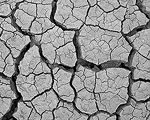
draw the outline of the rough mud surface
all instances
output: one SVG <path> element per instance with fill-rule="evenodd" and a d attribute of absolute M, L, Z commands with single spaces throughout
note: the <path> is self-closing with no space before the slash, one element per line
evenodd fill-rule
<path fill-rule="evenodd" d="M 150 0 L 0 0 L 0 119 L 3 120 L 150 120 Z"/>

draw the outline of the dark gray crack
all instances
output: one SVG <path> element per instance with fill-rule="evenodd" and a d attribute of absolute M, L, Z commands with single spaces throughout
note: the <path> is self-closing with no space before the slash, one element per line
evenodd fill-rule
<path fill-rule="evenodd" d="M 139 0 L 125 2 L 121 0 L 107 1 L 76 1 L 70 0 L 66 1 L 65 5 L 59 0 L 41 1 L 33 1 L 23 0 L 19 2 L 4 1 L 4 5 L 11 7 L 11 11 L 8 15 L 2 14 L 6 11 L 0 10 L 1 35 L 0 37 L 2 44 L 7 47 L 0 49 L 2 65 L 5 63 L 4 67 L 0 66 L 3 70 L 0 73 L 1 80 L 0 81 L 0 101 L 1 99 L 0 105 L 3 105 L 7 106 L 7 110 L 2 106 L 2 110 L 0 110 L 0 116 L 2 120 L 16 120 L 25 119 L 23 120 L 39 119 L 43 120 L 48 119 L 52 119 L 75 120 L 79 119 L 88 120 L 100 119 L 103 117 L 104 120 L 112 119 L 123 120 L 127 113 L 131 115 L 130 120 L 131 118 L 146 120 L 149 118 L 149 108 L 141 108 L 146 110 L 146 114 L 143 119 L 142 116 L 134 115 L 128 112 L 132 111 L 131 109 L 126 113 L 124 113 L 128 107 L 132 106 L 134 110 L 133 112 L 135 115 L 140 104 L 148 104 L 150 100 L 150 95 L 146 91 L 150 90 L 148 86 L 150 81 L 149 70 L 149 52 L 145 55 L 149 48 L 149 44 L 150 12 L 146 10 L 146 6 L 143 5 L 145 1 Z M 25 39 L 25 46 L 20 50 L 10 45 L 7 41 L 9 40 L 15 43 L 19 38 L 13 39 L 16 34 Z M 25 21 L 24 15 L 19 15 L 20 10 L 21 7 L 26 14 L 33 17 L 28 30 L 22 29 L 22 26 L 26 20 Z M 24 2 L 36 5 L 36 14 L 32 8 L 23 8 Z M 6 75 L 4 71 L 8 71 L 8 73 L 13 65 L 13 75 L 10 77 Z M 35 30 L 42 29 L 40 33 L 32 33 L 31 30 L 34 27 Z M 44 17 L 39 17 L 37 13 L 37 9 L 41 9 L 40 14 L 46 15 Z M 74 23 L 74 26 L 81 24 L 80 28 L 68 27 L 69 25 Z M 51 11 L 48 10 L 40 5 L 48 5 L 51 9 Z M 19 56 L 13 56 L 13 52 L 17 51 L 19 52 Z M 147 18 L 145 21 L 138 15 L 143 15 Z M 4 54 L 8 49 L 9 53 L 5 58 Z M 10 90 L 5 90 L 5 85 L 9 86 Z M 14 92 L 15 98 L 12 97 L 10 91 Z M 13 35 L 7 34 L 9 28 Z M 49 45 L 44 51 L 43 45 Z M 143 73 L 147 75 L 146 79 L 142 76 Z M 59 19 L 62 19 L 63 23 L 59 22 Z M 143 38 L 139 35 L 145 34 Z M 5 99 L 10 101 L 5 103 Z M 70 19 L 72 23 L 68 23 Z M 61 62 L 65 59 L 65 63 Z M 62 7 L 61 10 L 57 7 Z M 85 17 L 84 20 L 80 17 Z M 34 22 L 37 22 L 35 27 Z M 141 77 L 136 78 L 137 75 Z M 70 65 L 74 62 L 73 66 Z M 142 94 L 144 97 L 141 99 Z M 145 68 L 141 68 L 145 65 Z"/>
<path fill-rule="evenodd" d="M 150 19 L 150 15 L 149 11 L 147 11 L 145 6 L 143 4 L 142 0 L 136 0 L 136 4 L 141 12 L 144 13 L 147 18 Z"/>

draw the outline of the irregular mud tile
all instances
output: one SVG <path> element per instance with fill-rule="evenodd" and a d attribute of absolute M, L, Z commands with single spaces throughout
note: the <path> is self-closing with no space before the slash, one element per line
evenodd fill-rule
<path fill-rule="evenodd" d="M 78 112 L 77 112 L 76 108 L 73 108 L 75 107 L 71 104 L 64 103 L 63 105 L 59 105 L 61 106 L 57 108 L 61 108 L 57 110 L 59 111 L 56 110 L 56 113 L 62 113 L 58 115 L 62 116 L 60 115 L 63 114 L 65 115 L 63 116 L 67 115 L 65 116 L 71 116 L 68 118 L 72 119 L 85 120 L 86 120 L 88 116 L 83 114 L 81 114 Z M 63 112 L 63 111 L 64 108 L 64 111 L 67 111 L 65 112 Z M 59 110 L 62 109 L 62 111 Z M 68 113 L 69 113 L 69 114 L 68 115 Z"/>
<path fill-rule="evenodd" d="M 0 15 L 2 15 L 7 16 L 11 11 L 9 4 L 1 4 L 0 7 Z"/>
<path fill-rule="evenodd" d="M 101 119 L 104 120 L 108 120 L 109 118 L 113 118 L 108 115 L 109 114 L 103 113 L 98 113 L 98 114 L 92 117 L 91 120 L 97 120 Z"/>
<path fill-rule="evenodd" d="M 59 90 L 57 90 L 60 97 L 64 100 L 71 102 L 74 100 L 74 92 L 72 88 L 71 88 L 69 84 L 65 85 L 61 85 L 63 86 L 56 88 Z M 55 89 L 55 85 L 54 83 L 54 87 Z"/>
<path fill-rule="evenodd" d="M 28 118 L 30 120 L 41 120 L 42 116 L 42 115 L 39 114 L 35 108 L 33 109 L 32 110 Z"/>
<path fill-rule="evenodd" d="M 47 111 L 51 111 L 55 108 L 56 108 L 57 105 L 59 101 L 58 101 L 57 97 L 53 91 L 50 91 L 46 92 L 41 95 L 40 95 L 37 97 L 32 101 L 33 105 L 38 113 L 41 115 L 43 114 L 43 112 Z"/>
<path fill-rule="evenodd" d="M 135 83 L 132 85 L 132 92 L 134 96 L 133 97 L 138 101 L 143 100 L 143 101 L 149 98 L 150 96 L 149 92 L 150 90 L 149 88 L 150 84 L 145 82 L 140 81 Z"/>
<path fill-rule="evenodd" d="M 9 38 L 11 39 L 8 39 L 7 44 L 11 46 L 11 47 L 15 47 L 17 49 L 21 50 L 25 45 L 29 43 L 30 40 L 28 36 L 24 36 L 21 34 L 17 32 L 15 32 L 17 33 L 13 35 Z"/>
<path fill-rule="evenodd" d="M 101 1 L 102 0 L 98 1 L 98 4 L 104 11 L 109 12 L 107 11 L 112 11 L 116 8 L 119 7 L 119 4 L 117 0 L 112 1 L 110 0 L 105 0 Z"/>
<path fill-rule="evenodd" d="M 27 75 L 32 72 L 34 71 L 34 67 L 36 67 L 36 66 L 40 61 L 39 56 L 40 58 L 38 51 L 38 47 L 35 46 L 30 49 L 29 50 L 25 55 L 23 59 L 20 63 L 19 67 L 20 71 L 23 75 Z M 33 62 L 34 61 L 36 62 Z"/>
<path fill-rule="evenodd" d="M 105 18 L 103 22 L 102 23 L 104 24 L 104 28 L 112 31 L 117 31 L 117 32 L 121 30 L 121 21 L 116 18 L 114 14 L 113 16 L 113 13 L 107 13 L 109 14 L 104 14 L 104 18 Z"/>
<path fill-rule="evenodd" d="M 34 56 L 36 57 L 33 57 L 29 63 L 29 64 L 28 68 L 34 71 L 36 70 L 34 69 L 38 69 L 36 68 L 40 65 L 41 61 L 40 57 L 38 56 Z M 41 70 L 41 69 L 40 68 L 40 70 Z"/>
<path fill-rule="evenodd" d="M 43 55 L 46 56 L 47 56 L 47 58 L 50 62 L 51 63 L 62 63 L 69 66 L 74 66 L 76 61 L 76 57 L 75 48 L 72 41 L 73 37 L 74 33 L 73 35 L 74 32 L 71 31 L 67 32 L 67 31 L 65 32 L 60 29 L 57 27 L 55 28 L 44 35 L 42 41 L 41 40 L 42 44 Z"/>
<path fill-rule="evenodd" d="M 71 76 L 72 74 L 67 72 L 63 70 L 56 71 L 56 68 L 54 71 L 54 79 L 55 77 L 54 86 L 54 90 L 58 92 L 59 96 L 63 99 L 68 101 L 72 101 L 74 97 L 74 93 L 72 87 L 71 89 L 70 82 Z"/>
<path fill-rule="evenodd" d="M 112 51 L 111 54 L 111 58 L 114 60 L 119 60 L 128 61 L 128 57 L 131 49 L 131 45 L 130 47 L 128 44 L 122 36 L 119 40 L 118 38 L 117 45 Z"/>
<path fill-rule="evenodd" d="M 111 116 L 113 117 L 110 117 L 106 120 L 116 120 L 117 117 L 115 116 Z"/>
<path fill-rule="evenodd" d="M 22 102 L 21 101 L 18 105 L 18 108 L 17 112 L 15 112 L 13 116 L 18 120 L 27 120 L 29 117 L 32 111 L 32 108 L 31 107 L 27 105 Z"/>
<path fill-rule="evenodd" d="M 54 26 L 54 24 L 50 22 L 48 18 L 46 18 L 40 17 L 42 18 L 37 18 L 33 21 L 32 22 L 29 31 L 30 29 L 31 33 L 41 35 L 43 36 L 43 32 L 44 33 L 49 30 L 51 30 Z M 37 40 L 36 38 L 35 40 Z"/>
<path fill-rule="evenodd" d="M 137 11 L 135 12 L 133 13 L 135 13 L 137 18 L 140 25 L 144 25 L 149 21 L 146 17 L 145 14 L 141 13 L 143 12 Z"/>
<path fill-rule="evenodd" d="M 108 78 L 105 71 L 100 71 L 102 72 L 98 72 L 96 78 L 95 92 L 97 93 L 100 92 L 105 92 L 108 88 L 109 87 L 108 84 L 108 80 L 107 82 Z"/>
<path fill-rule="evenodd" d="M 106 11 L 100 6 L 104 4 L 97 4 L 94 6 L 93 6 L 90 8 L 88 13 L 87 16 L 86 22 L 88 25 L 99 26 L 100 28 L 109 30 L 113 32 L 114 31 L 119 32 L 121 29 L 121 19 L 120 19 L 122 15 L 122 19 L 123 19 L 125 14 L 125 10 L 124 8 L 124 13 L 122 10 L 121 16 L 119 13 L 122 7 L 113 8 L 115 7 L 112 8 L 115 11 L 111 10 Z M 105 8 L 111 9 L 111 6 L 110 8 L 109 6 L 108 8 L 109 5 L 114 6 L 108 1 L 99 1 L 101 2 L 108 3 L 106 4 L 105 4 L 107 7 Z M 117 17 L 120 16 L 119 18 Z M 115 5 L 117 5 L 116 3 Z M 124 14 L 122 14 L 123 12 Z"/>
<path fill-rule="evenodd" d="M 114 10 L 113 14 L 118 20 L 123 21 L 124 19 L 125 14 L 126 12 L 126 8 L 122 7 L 121 7 L 116 10 Z M 120 27 L 121 27 L 121 26 L 120 25 Z"/>
<path fill-rule="evenodd" d="M 1 24 L 1 28 L 2 26 L 3 30 L 13 32 L 17 30 L 11 25 L 11 19 L 10 18 L 6 18 L 5 21 L 4 20 Z"/>
<path fill-rule="evenodd" d="M 37 76 L 36 74 L 35 79 L 35 86 L 38 92 L 40 93 L 46 90 L 51 88 L 52 86 L 51 87 L 52 81 L 52 79 L 50 74 L 45 74 L 47 73 L 39 75 Z"/>
<path fill-rule="evenodd" d="M 17 20 L 16 21 L 17 24 L 23 29 L 28 29 L 31 23 L 31 22 L 34 18 L 35 17 L 31 16 L 23 11 L 22 10 L 18 10 L 15 12 L 15 16 Z"/>
<path fill-rule="evenodd" d="M 1 114 L 3 114 L 3 115 L 9 110 L 12 100 L 16 98 L 16 97 L 14 93 L 10 87 L 10 80 L 5 80 L 7 79 L 0 78 L 0 107 L 1 105 L 0 110 L 0 114 L 1 112 L 0 117 L 2 117 Z"/>
<path fill-rule="evenodd" d="M 6 47 L 5 41 L 1 40 L 1 44 L 0 42 L 1 46 L 0 50 L 1 48 L 0 53 L 0 61 L 1 65 L 0 63 L 1 72 L 4 72 L 4 74 L 10 77 L 11 77 L 14 72 L 14 64 L 12 56 L 10 52 L 11 52 L 9 48 L 8 47 L 7 45 Z"/>
<path fill-rule="evenodd" d="M 36 3 L 37 4 L 41 4 L 43 0 L 25 0 L 28 2 Z"/>
<path fill-rule="evenodd" d="M 77 60 L 76 57 L 75 48 L 73 44 L 74 43 L 68 43 L 68 44 L 61 48 L 57 50 L 57 53 L 60 58 L 60 62 L 66 65 L 70 66 L 74 66 Z"/>
<path fill-rule="evenodd" d="M 96 98 L 98 102 L 99 109 L 107 110 L 107 111 L 111 113 L 115 112 L 115 111 L 119 105 L 125 103 L 128 98 L 127 92 L 128 82 L 128 74 L 130 73 L 124 70 L 118 69 L 108 69 L 107 72 L 102 71 L 102 72 L 97 73 L 97 77 L 95 91 L 98 95 L 97 94 Z"/>
<path fill-rule="evenodd" d="M 30 69 L 33 69 L 33 74 L 34 72 L 37 76 L 37 73 L 39 75 L 43 73 L 48 74 L 46 73 L 50 73 L 50 69 L 49 71 L 48 68 L 45 64 L 46 63 L 42 63 L 40 60 L 40 58 L 36 58 L 31 61 L 29 67 L 30 65 Z M 33 64 L 34 66 L 33 65 L 32 67 L 32 62 L 36 62 L 38 64 Z"/>
<path fill-rule="evenodd" d="M 133 60 L 133 64 L 131 65 L 135 66 L 136 69 L 134 71 L 134 79 L 138 79 L 141 78 L 146 79 L 146 80 L 150 78 L 150 73 L 149 75 L 150 67 L 149 68 L 150 61 L 148 59 L 149 56 L 146 57 L 148 58 L 143 57 L 142 54 L 140 54 L 136 53 L 134 56 Z"/>
<path fill-rule="evenodd" d="M 92 7 L 91 7 L 87 15 L 86 22 L 87 24 L 98 25 L 99 23 L 104 17 L 105 12 L 97 6 L 96 5 Z M 91 1 L 92 1 L 93 0 L 91 0 Z M 101 26 L 102 28 L 102 25 Z"/>
<path fill-rule="evenodd" d="M 19 9 L 23 11 L 31 16 L 36 16 L 36 4 L 31 3 L 27 2 L 22 2 L 24 3 L 20 4 Z"/>
<path fill-rule="evenodd" d="M 57 6 L 57 10 L 55 15 L 55 19 L 64 25 L 68 28 L 80 28 L 80 27 L 83 23 L 85 21 L 85 17 L 87 14 L 88 4 L 86 0 L 80 1 L 82 0 L 72 0 L 74 1 L 66 0 L 60 0 L 59 2 L 58 0 Z"/>
<path fill-rule="evenodd" d="M 64 85 L 70 82 L 71 76 L 72 74 L 63 70 L 55 69 L 54 70 L 54 74 L 55 80 L 57 83 L 58 87 L 61 87 L 59 86 Z"/>
<path fill-rule="evenodd" d="M 89 118 L 86 116 L 82 116 L 77 119 L 79 120 L 87 120 Z"/>
<path fill-rule="evenodd" d="M 141 31 L 134 35 L 130 37 L 130 38 L 134 45 L 137 50 L 143 55 L 147 57 L 149 54 L 149 49 L 150 51 L 149 46 L 150 45 L 149 38 L 149 34 L 150 30 L 148 29 L 146 30 Z"/>
<path fill-rule="evenodd" d="M 9 110 L 11 103 L 12 100 L 9 98 L 7 98 L 3 97 L 5 98 L 0 98 L 0 107 L 1 105 L 0 113 L 0 117 L 4 116 L 7 111 Z"/>
<path fill-rule="evenodd" d="M 100 29 L 95 27 L 86 26 L 82 28 L 81 31 L 79 38 L 80 38 L 79 41 L 81 45 L 82 54 L 83 58 L 87 60 L 96 64 L 99 64 L 106 61 L 111 60 L 109 59 L 116 60 L 122 60 L 126 61 L 128 60 L 128 56 L 130 52 L 131 48 L 125 40 L 121 35 L 121 34 L 114 32 L 104 31 Z"/>
<path fill-rule="evenodd" d="M 46 5 L 38 4 L 37 7 L 37 17 L 49 17 L 51 12 L 51 5 Z"/>
<path fill-rule="evenodd" d="M 33 33 L 36 33 L 37 34 L 42 32 L 42 27 L 40 22 L 39 24 L 39 22 L 35 20 L 35 21 L 32 22 L 31 29 L 29 30 Z"/>
<path fill-rule="evenodd" d="M 41 120 L 53 120 L 54 119 L 53 115 L 51 111 L 45 111 L 42 113 L 42 117 Z"/>
<path fill-rule="evenodd" d="M 74 35 L 74 31 L 64 31 L 58 27 L 55 26 L 54 28 L 48 31 L 44 34 L 43 34 L 42 38 L 41 43 L 46 43 L 44 44 L 49 43 L 53 43 L 55 47 L 57 47 L 61 46 L 66 43 L 70 41 L 72 41 L 72 39 Z"/>
<path fill-rule="evenodd" d="M 149 112 L 148 112 L 146 107 L 145 104 L 139 104 L 136 106 L 136 110 L 133 112 L 133 116 L 137 117 L 135 118 L 146 120 L 149 114 Z"/>
<path fill-rule="evenodd" d="M 47 57 L 46 58 L 50 61 L 48 62 L 53 63 L 55 60 L 56 54 L 55 49 L 56 48 L 52 46 L 54 45 L 50 44 L 46 43 L 48 44 L 42 44 L 41 46 L 43 51 L 43 55 Z"/>
<path fill-rule="evenodd" d="M 20 75 L 18 75 L 16 83 L 18 91 L 20 92 L 23 97 L 23 100 L 30 100 L 36 95 L 40 92 L 37 91 L 37 89 L 35 85 L 34 75 L 32 74 L 27 77 Z"/>
<path fill-rule="evenodd" d="M 149 13 L 150 9 L 150 1 L 148 0 L 143 0 L 143 3 L 142 1 L 143 6 L 147 7 L 146 8 L 146 12 L 147 10 Z"/>
<path fill-rule="evenodd" d="M 61 108 L 60 106 L 60 108 L 56 110 L 54 114 L 56 115 L 57 120 L 66 120 L 70 118 L 71 118 L 72 114 L 73 115 L 72 111 L 71 111 L 66 108 L 62 106 Z"/>
<path fill-rule="evenodd" d="M 141 104 L 137 104 L 133 105 L 125 106 L 121 112 L 120 117 L 121 115 L 121 120 L 126 120 L 130 119 L 137 120 L 147 120 L 149 117 L 149 111 L 147 109 L 145 104 L 143 103 Z"/>
<path fill-rule="evenodd" d="M 127 120 L 132 118 L 134 116 L 132 114 L 134 110 L 134 109 L 131 105 L 129 106 L 124 107 L 121 113 L 121 119 L 123 120 Z"/>
<path fill-rule="evenodd" d="M 6 42 L 7 47 L 9 48 L 11 53 L 12 53 L 13 57 L 15 57 L 16 58 L 19 54 L 21 50 L 21 48 L 22 50 L 24 46 L 29 43 L 30 40 L 28 36 L 23 36 L 21 33 L 17 32 L 14 33 L 10 32 L 4 31 L 1 37 L 2 37 L 2 40 Z"/>
<path fill-rule="evenodd" d="M 14 34 L 12 32 L 8 31 L 6 31 L 4 30 L 0 37 L 2 40 L 6 41 L 11 38 Z"/>
<path fill-rule="evenodd" d="M 95 28 L 96 27 L 92 27 L 84 26 L 83 28 L 82 26 L 81 32 L 79 36 L 79 42 L 81 46 L 81 49 L 83 58 L 87 60 L 96 64 L 100 61 L 107 59 L 109 59 L 108 56 L 109 58 L 108 53 L 109 55 L 109 50 L 108 48 L 107 53 L 106 50 L 104 54 L 103 51 L 101 47 L 103 41 L 103 44 L 105 44 L 105 41 L 101 40 L 102 36 L 104 33 L 105 32 L 97 27 Z"/>
<path fill-rule="evenodd" d="M 4 70 L 4 74 L 8 76 L 9 77 L 10 77 L 14 74 L 15 70 L 13 59 L 12 55 L 11 54 L 5 59 L 6 63 Z"/>
<path fill-rule="evenodd" d="M 2 41 L 0 41 L 0 49 L 1 57 L 3 60 L 4 62 L 4 60 L 8 55 L 10 51 L 5 45 L 5 43 L 2 39 Z"/>
<path fill-rule="evenodd" d="M 42 0 L 42 4 L 44 4 L 49 5 L 47 4 L 51 5 L 53 0 Z"/>
<path fill-rule="evenodd" d="M 125 19 L 123 23 L 123 31 L 124 33 L 128 33 L 135 28 L 139 26 L 147 24 L 148 20 L 147 18 L 142 12 L 138 11 L 138 8 L 137 7 L 133 7 L 132 10 L 129 9 L 125 16 Z"/>
<path fill-rule="evenodd" d="M 83 84 L 84 81 L 86 76 L 84 74 L 84 68 L 83 67 L 79 67 L 78 71 L 76 73 L 74 78 L 73 83 L 72 83 L 75 88 L 77 92 L 84 88 L 84 82 Z"/>
<path fill-rule="evenodd" d="M 77 90 L 77 91 L 83 88 L 87 89 L 87 90 L 92 92 L 95 88 L 95 83 L 96 85 L 95 81 L 96 83 L 95 78 L 96 80 L 95 75 L 95 73 L 91 70 L 85 69 L 82 67 L 80 67 L 78 73 L 77 71 L 76 76 L 78 81 L 77 82 L 75 78 L 73 82 L 73 83 L 75 87 Z M 74 83 L 78 82 L 77 83 L 77 84 Z"/>
<path fill-rule="evenodd" d="M 126 102 L 125 98 L 120 97 L 117 93 L 105 92 L 106 93 L 101 93 L 100 96 L 101 97 L 96 99 L 101 102 L 98 104 L 99 109 L 101 109 L 109 112 L 110 113 L 114 113 L 119 106 L 120 105 L 126 103 Z"/>
<path fill-rule="evenodd" d="M 95 98 L 94 100 L 94 93 L 91 93 L 86 90 L 87 89 L 82 89 L 82 90 L 78 92 L 78 97 L 76 101 L 76 105 L 80 111 L 81 111 L 85 113 L 91 114 L 96 112 L 97 110 L 95 101 L 96 102 Z"/>

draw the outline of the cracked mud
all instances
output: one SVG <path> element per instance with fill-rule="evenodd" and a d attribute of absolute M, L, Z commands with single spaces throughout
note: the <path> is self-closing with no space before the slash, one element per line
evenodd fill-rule
<path fill-rule="evenodd" d="M 3 120 L 150 120 L 150 33 L 150 0 L 0 0 L 0 119 Z"/>

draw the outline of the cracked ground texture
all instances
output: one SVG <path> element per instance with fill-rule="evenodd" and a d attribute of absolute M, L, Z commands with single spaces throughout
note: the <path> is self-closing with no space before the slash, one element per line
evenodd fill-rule
<path fill-rule="evenodd" d="M 150 120 L 150 0 L 0 0 L 0 120 Z"/>

